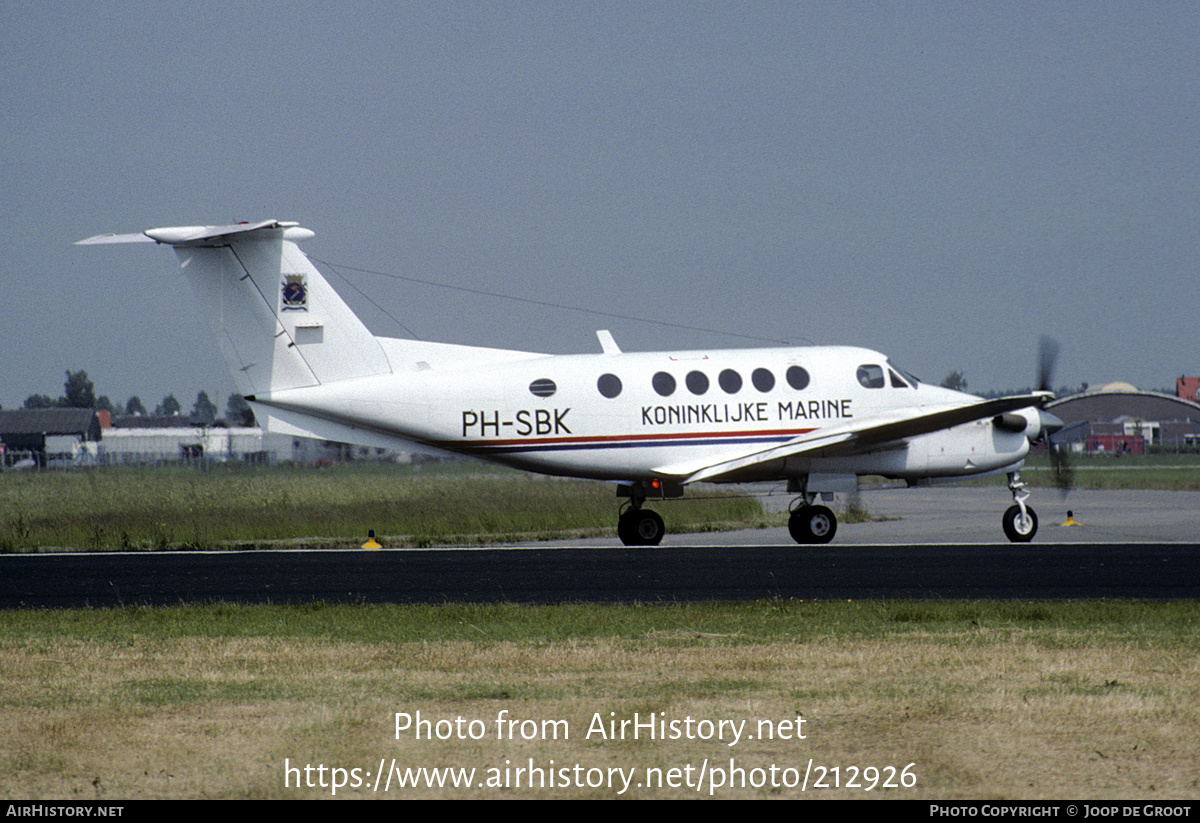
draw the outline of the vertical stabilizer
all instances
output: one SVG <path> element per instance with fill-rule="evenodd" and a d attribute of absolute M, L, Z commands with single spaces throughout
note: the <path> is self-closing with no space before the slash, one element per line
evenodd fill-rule
<path fill-rule="evenodd" d="M 153 229 L 144 234 L 154 240 L 174 246 L 183 271 L 197 297 L 196 308 L 210 317 L 222 349 L 242 395 L 255 395 L 387 373 L 392 370 L 380 344 L 295 244 L 313 234 L 294 225 L 270 221 L 252 226 Z"/>

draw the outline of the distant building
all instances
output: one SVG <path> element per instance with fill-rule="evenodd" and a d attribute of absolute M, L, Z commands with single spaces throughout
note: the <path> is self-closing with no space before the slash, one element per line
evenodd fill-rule
<path fill-rule="evenodd" d="M 1127 383 L 1112 383 L 1053 401 L 1046 408 L 1066 424 L 1052 439 L 1057 444 L 1069 444 L 1072 449 L 1103 453 L 1142 453 L 1148 445 L 1172 448 L 1194 447 L 1200 443 L 1200 402 L 1155 392 L 1142 391 Z"/>
<path fill-rule="evenodd" d="M 268 439 L 260 427 L 231 427 L 224 425 L 204 425 L 199 420 L 183 416 L 138 416 L 113 416 L 110 428 L 105 428 L 100 454 L 101 462 L 107 465 L 138 465 L 209 460 L 228 462 L 273 463 L 278 457 L 266 444 Z"/>
<path fill-rule="evenodd" d="M 412 453 L 356 446 L 269 433 L 258 427 L 228 426 L 223 420 L 208 424 L 189 416 L 114 415 L 102 410 L 52 408 L 0 411 L 0 468 L 66 468 L 91 465 L 143 465 L 205 461 L 273 464 L 282 461 L 311 465 L 328 465 L 358 461 L 411 462 Z"/>
<path fill-rule="evenodd" d="M 1181 376 L 1177 378 L 1176 387 L 1176 396 L 1183 399 L 1195 402 L 1200 402 L 1200 377 L 1193 377 Z"/>
<path fill-rule="evenodd" d="M 408 462 L 410 454 L 358 447 L 264 432 L 263 428 L 230 426 L 221 421 L 205 425 L 198 419 L 180 415 L 168 416 L 113 416 L 110 428 L 104 428 L 104 439 L 100 452 L 100 462 L 109 465 L 137 465 L 200 461 L 209 461 L 266 464 L 288 461 L 298 464 L 328 465 L 363 460 Z"/>
<path fill-rule="evenodd" d="M 95 411 L 88 409 L 54 408 L 50 409 L 24 409 L 0 412 L 0 450 L 3 454 L 2 464 L 7 467 L 19 464 L 46 466 L 49 462 L 68 463 L 94 462 L 98 454 L 102 433 L 101 419 Z"/>

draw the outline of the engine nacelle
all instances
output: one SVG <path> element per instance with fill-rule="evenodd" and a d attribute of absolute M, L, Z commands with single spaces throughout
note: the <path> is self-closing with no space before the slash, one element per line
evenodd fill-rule
<path fill-rule="evenodd" d="M 993 426 L 1001 431 L 1014 434 L 1023 434 L 1032 442 L 1042 435 L 1045 428 L 1043 416 L 1056 419 L 1035 408 L 1026 408 L 1014 412 L 1010 412 L 995 416 L 992 420 Z"/>

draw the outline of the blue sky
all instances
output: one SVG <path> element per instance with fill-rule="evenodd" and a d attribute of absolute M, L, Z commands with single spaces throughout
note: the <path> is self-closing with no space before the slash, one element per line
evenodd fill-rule
<path fill-rule="evenodd" d="M 1172 386 L 1176 375 L 1200 373 L 1195 341 L 1200 183 L 1200 6 L 1180 3 L 323 3 L 6 3 L 0 7 L 0 207 L 9 228 L 1 242 L 6 300 L 0 405 L 13 409 L 32 393 L 61 394 L 65 370 L 87 369 L 99 392 L 121 402 L 136 393 L 151 407 L 169 392 L 189 406 L 200 388 L 224 399 L 233 384 L 168 250 L 151 246 L 75 247 L 73 241 L 99 233 L 272 218 L 298 221 L 317 233 L 304 250 L 331 263 L 657 321 L 599 317 L 341 270 L 387 314 L 330 278 L 378 334 L 405 336 L 392 317 L 423 339 L 555 352 L 599 351 L 593 330 L 608 327 L 626 351 L 759 345 L 758 339 L 869 345 L 927 380 L 961 369 L 973 390 L 1016 388 L 1033 383 L 1038 335 L 1049 332 L 1063 344 L 1055 383 L 1128 381 L 1146 389 Z"/>

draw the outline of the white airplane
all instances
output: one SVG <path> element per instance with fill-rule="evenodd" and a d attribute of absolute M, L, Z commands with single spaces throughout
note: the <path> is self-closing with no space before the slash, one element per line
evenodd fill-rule
<path fill-rule="evenodd" d="M 1041 408 L 1054 397 L 1048 390 L 990 400 L 919 382 L 870 349 L 828 346 L 633 353 L 621 352 L 609 331 L 597 331 L 602 353 L 565 356 L 375 337 L 296 245 L 314 234 L 296 223 L 271 220 L 250 224 L 156 228 L 139 234 L 96 236 L 77 244 L 151 242 L 172 246 L 199 300 L 198 308 L 210 317 L 238 388 L 268 431 L 383 448 L 411 448 L 413 442 L 544 474 L 617 481 L 622 503 L 617 534 L 626 545 L 657 545 L 666 531 L 661 516 L 644 507 L 647 500 L 681 496 L 689 484 L 786 481 L 794 500 L 788 529 L 798 543 L 828 543 L 836 533 L 837 517 L 816 498 L 856 490 L 859 475 L 880 475 L 916 483 L 927 478 L 970 476 L 1006 469 L 1014 502 L 1001 518 L 1010 541 L 1031 541 L 1038 526 L 1018 471 L 1032 444 L 1063 424 Z"/>

